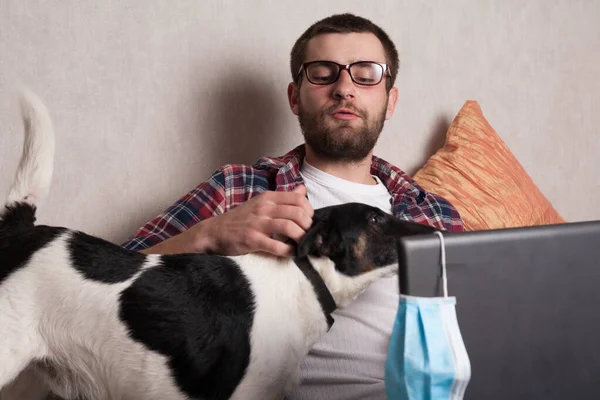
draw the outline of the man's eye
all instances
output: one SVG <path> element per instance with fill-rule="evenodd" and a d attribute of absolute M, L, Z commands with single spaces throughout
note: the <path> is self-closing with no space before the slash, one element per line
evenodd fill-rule
<path fill-rule="evenodd" d="M 314 75 L 311 77 L 313 81 L 323 82 L 327 82 L 331 80 L 331 75 Z"/>
<path fill-rule="evenodd" d="M 314 82 L 324 82 L 322 83 L 331 82 L 335 75 L 336 71 L 337 70 L 330 65 L 321 63 L 317 63 L 319 64 L 314 64 L 310 66 L 308 71 L 310 79 Z"/>
<path fill-rule="evenodd" d="M 356 83 L 365 84 L 371 84 L 375 83 L 375 80 L 371 78 L 367 77 L 357 77 L 354 79 L 358 82 Z"/>

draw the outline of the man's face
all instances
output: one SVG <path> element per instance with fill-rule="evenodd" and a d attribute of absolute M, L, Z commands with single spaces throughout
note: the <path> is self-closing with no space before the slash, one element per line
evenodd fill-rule
<path fill-rule="evenodd" d="M 370 154 L 377 141 L 385 120 L 392 116 L 397 98 L 397 91 L 394 87 L 388 95 L 386 88 L 387 74 L 377 86 L 362 86 L 354 83 L 347 71 L 341 71 L 338 81 L 328 85 L 316 85 L 308 81 L 304 71 L 299 85 L 291 83 L 288 89 L 288 93 L 291 109 L 298 117 L 306 143 L 317 156 L 330 160 L 355 162 L 362 160 Z M 307 45 L 305 62 L 320 60 L 333 61 L 344 65 L 359 61 L 373 61 L 386 64 L 384 48 L 378 38 L 370 33 L 350 33 L 346 34 L 324 34 L 311 39 Z"/>

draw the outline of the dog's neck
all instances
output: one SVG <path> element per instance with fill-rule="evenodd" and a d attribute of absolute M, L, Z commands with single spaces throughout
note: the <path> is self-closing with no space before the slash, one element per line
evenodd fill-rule
<path fill-rule="evenodd" d="M 317 258 L 309 256 L 308 259 L 313 267 L 318 273 L 330 292 L 338 308 L 344 307 L 367 289 L 370 284 L 381 278 L 391 276 L 398 272 L 398 263 L 382 267 L 380 267 L 366 273 L 354 276 L 350 276 L 343 274 L 337 270 L 334 262 L 326 257 Z"/>
<path fill-rule="evenodd" d="M 294 261 L 297 266 L 304 274 L 310 282 L 316 294 L 324 314 L 327 320 L 329 330 L 333 324 L 334 320 L 331 314 L 337 307 L 336 303 L 325 283 L 317 271 L 306 256 L 302 258 L 295 258 Z"/>

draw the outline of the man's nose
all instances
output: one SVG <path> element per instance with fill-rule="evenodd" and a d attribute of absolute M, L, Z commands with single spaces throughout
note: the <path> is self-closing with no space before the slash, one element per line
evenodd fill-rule
<path fill-rule="evenodd" d="M 338 79 L 334 84 L 335 85 L 333 95 L 336 99 L 347 99 L 354 98 L 356 93 L 356 88 L 348 70 L 342 70 Z"/>

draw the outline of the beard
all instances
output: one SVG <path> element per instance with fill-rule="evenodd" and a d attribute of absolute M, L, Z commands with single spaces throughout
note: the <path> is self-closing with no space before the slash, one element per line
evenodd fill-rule
<path fill-rule="evenodd" d="M 375 146 L 382 130 L 384 125 L 386 112 L 386 105 L 372 116 L 365 110 L 361 110 L 351 105 L 341 102 L 322 110 L 311 113 L 306 111 L 299 102 L 298 119 L 306 143 L 316 154 L 324 159 L 332 161 L 359 162 L 366 158 Z M 331 113 L 341 107 L 349 109 L 361 118 L 362 126 L 353 126 L 357 120 L 349 121 L 339 120 L 334 127 L 332 122 L 327 123 L 327 119 L 331 118 Z"/>

